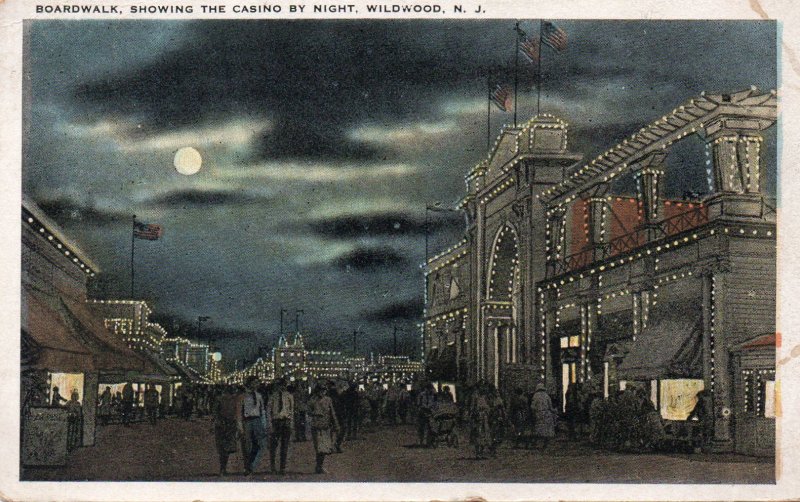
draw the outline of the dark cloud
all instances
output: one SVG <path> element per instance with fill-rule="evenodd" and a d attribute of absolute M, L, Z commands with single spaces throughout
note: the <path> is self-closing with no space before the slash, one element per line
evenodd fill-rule
<path fill-rule="evenodd" d="M 513 37 L 498 38 L 479 49 L 475 39 L 485 39 L 487 32 L 509 31 L 506 23 L 381 22 L 238 22 L 221 21 L 212 23 L 196 23 L 191 43 L 164 54 L 153 64 L 79 85 L 73 98 L 95 115 L 120 114 L 141 117 L 141 133 L 187 127 L 196 123 L 199 115 L 207 119 L 248 116 L 268 116 L 276 125 L 273 133 L 264 135 L 255 155 L 266 159 L 293 157 L 336 158 L 378 158 L 381 153 L 347 138 L 347 130 L 364 121 L 390 122 L 413 117 L 431 117 L 437 106 L 434 98 L 445 90 L 470 85 L 476 79 L 486 79 L 487 68 L 508 65 L 508 47 L 513 48 Z M 412 109 L 407 106 L 408 101 L 418 101 Z M 503 47 L 506 53 L 501 57 L 499 48 Z"/>
<path fill-rule="evenodd" d="M 261 202 L 268 202 L 269 198 L 257 196 L 240 191 L 201 190 L 189 189 L 169 192 L 155 197 L 149 201 L 149 204 L 164 207 L 210 206 L 247 204 Z"/>
<path fill-rule="evenodd" d="M 79 203 L 71 199 L 65 198 L 54 199 L 38 201 L 38 205 L 46 214 L 60 225 L 65 225 L 81 223 L 89 225 L 103 225 L 114 224 L 130 217 L 124 214 L 100 209 L 92 206 Z"/>
<path fill-rule="evenodd" d="M 383 322 L 410 321 L 420 320 L 422 316 L 423 306 L 423 299 L 420 297 L 409 300 L 390 304 L 364 313 L 363 315 L 364 319 L 375 322 Z"/>
<path fill-rule="evenodd" d="M 387 247 L 376 247 L 374 248 L 358 248 L 336 259 L 335 263 L 339 268 L 347 270 L 371 271 L 380 270 L 387 271 L 403 267 L 408 264 L 408 260 L 403 256 L 392 249 Z"/>
<path fill-rule="evenodd" d="M 424 235 L 426 224 L 425 219 L 405 214 L 393 213 L 385 214 L 343 216 L 315 221 L 308 225 L 314 233 L 328 238 L 339 239 L 349 239 L 361 237 L 417 235 Z M 463 228 L 464 220 L 460 213 L 452 212 L 437 212 L 437 217 L 431 217 L 428 223 L 428 231 L 432 233 L 444 229 Z"/>

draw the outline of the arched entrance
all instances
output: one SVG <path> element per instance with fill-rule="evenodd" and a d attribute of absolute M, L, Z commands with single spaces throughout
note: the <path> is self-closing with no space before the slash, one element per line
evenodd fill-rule
<path fill-rule="evenodd" d="M 517 233 L 510 224 L 504 224 L 496 235 L 490 256 L 490 265 L 488 269 L 486 300 L 484 306 L 486 370 L 485 377 L 499 389 L 504 366 L 518 361 L 517 318 L 520 307 L 520 282 L 519 243 Z"/>

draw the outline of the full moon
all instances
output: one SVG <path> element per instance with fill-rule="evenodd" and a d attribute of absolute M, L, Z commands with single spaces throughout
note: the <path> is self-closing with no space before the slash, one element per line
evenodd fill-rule
<path fill-rule="evenodd" d="M 178 173 L 186 176 L 195 174 L 200 170 L 202 163 L 202 156 L 194 147 L 183 147 L 177 151 L 174 157 L 174 166 Z"/>

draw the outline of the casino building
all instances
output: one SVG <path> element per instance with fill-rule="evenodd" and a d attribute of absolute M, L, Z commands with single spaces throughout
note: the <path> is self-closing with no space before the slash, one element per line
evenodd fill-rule
<path fill-rule="evenodd" d="M 717 450 L 761 454 L 774 452 L 775 378 L 776 204 L 764 191 L 763 135 L 777 120 L 777 94 L 753 88 L 729 94 L 704 94 L 685 102 L 589 161 L 569 150 L 567 122 L 550 115 L 539 115 L 517 128 L 504 128 L 487 157 L 466 175 L 467 191 L 459 206 L 467 218 L 466 239 L 428 261 L 426 269 L 426 309 L 423 334 L 428 372 L 464 383 L 487 381 L 506 391 L 515 386 L 530 388 L 542 380 L 553 396 L 563 396 L 572 381 L 601 386 L 605 395 L 630 386 L 644 387 L 666 421 L 685 421 L 700 389 L 710 390 L 714 411 L 714 445 Z M 684 180 L 680 170 L 696 169 L 707 177 L 708 192 L 701 196 L 686 193 L 681 199 L 664 197 L 664 186 Z M 670 163 L 670 154 L 685 156 L 684 142 L 698 143 L 698 156 Z"/>

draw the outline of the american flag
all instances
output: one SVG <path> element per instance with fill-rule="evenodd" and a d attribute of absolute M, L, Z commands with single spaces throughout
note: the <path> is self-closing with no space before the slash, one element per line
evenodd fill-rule
<path fill-rule="evenodd" d="M 498 84 L 490 95 L 491 101 L 501 110 L 506 112 L 511 109 L 512 103 L 511 88 L 507 85 L 502 86 Z"/>
<path fill-rule="evenodd" d="M 567 41 L 568 40 L 566 32 L 560 28 L 549 22 L 544 22 L 542 26 L 542 42 L 551 47 L 559 53 L 567 49 Z"/>
<path fill-rule="evenodd" d="M 540 54 L 540 48 L 538 40 L 528 38 L 527 36 L 523 36 L 520 40 L 520 44 L 519 46 L 520 50 L 523 54 L 529 61 L 533 63 L 538 62 Z"/>
<path fill-rule="evenodd" d="M 138 222 L 134 222 L 133 235 L 135 238 L 154 241 L 159 239 L 163 234 L 163 229 L 160 225 L 154 224 L 149 224 Z"/>

